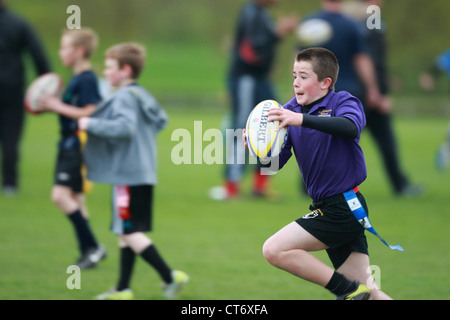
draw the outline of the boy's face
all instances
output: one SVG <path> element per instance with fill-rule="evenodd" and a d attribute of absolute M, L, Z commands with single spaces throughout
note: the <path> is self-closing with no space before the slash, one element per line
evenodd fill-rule
<path fill-rule="evenodd" d="M 75 64 L 80 58 L 82 54 L 81 50 L 75 46 L 73 45 L 71 37 L 68 35 L 64 35 L 61 39 L 59 54 L 61 60 L 64 66 L 69 67 L 73 67 Z"/>
<path fill-rule="evenodd" d="M 119 63 L 117 59 L 107 58 L 105 60 L 105 65 L 104 74 L 111 86 L 116 87 L 120 87 L 122 83 L 125 79 L 129 78 L 129 74 L 125 68 L 120 68 Z"/>
<path fill-rule="evenodd" d="M 329 85 L 326 84 L 327 80 L 319 81 L 317 74 L 313 70 L 312 64 L 308 61 L 295 61 L 294 65 L 293 76 L 294 80 L 293 85 L 297 103 L 300 105 L 307 105 L 321 98 L 327 94 Z"/>

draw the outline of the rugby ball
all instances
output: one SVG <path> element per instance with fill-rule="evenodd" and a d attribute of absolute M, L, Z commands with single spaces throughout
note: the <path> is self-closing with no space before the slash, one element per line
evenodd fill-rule
<path fill-rule="evenodd" d="M 333 31 L 331 25 L 324 19 L 313 19 L 307 20 L 301 23 L 297 29 L 297 36 L 301 45 L 307 47 L 313 46 L 317 46 L 323 44 L 329 40 L 333 36 Z"/>
<path fill-rule="evenodd" d="M 26 92 L 25 99 L 25 107 L 28 112 L 34 114 L 39 114 L 43 112 L 43 110 L 38 101 L 42 96 L 48 95 L 57 96 L 60 94 L 62 87 L 62 79 L 58 74 L 50 72 L 42 75 L 37 78 L 31 83 Z"/>
<path fill-rule="evenodd" d="M 275 130 L 279 125 L 281 121 L 268 121 L 269 117 L 267 114 L 271 108 L 282 108 L 282 106 L 277 102 L 273 100 L 264 100 L 254 107 L 247 120 L 246 127 L 246 137 L 250 153 L 254 156 L 264 159 L 278 156 L 285 144 L 287 139 L 287 129 L 283 128 L 279 130 Z"/>

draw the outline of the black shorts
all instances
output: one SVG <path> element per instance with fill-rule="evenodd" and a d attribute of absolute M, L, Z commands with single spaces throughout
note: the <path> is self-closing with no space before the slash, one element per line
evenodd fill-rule
<path fill-rule="evenodd" d="M 66 186 L 70 188 L 77 193 L 82 193 L 83 179 L 81 172 L 81 169 L 83 161 L 82 153 L 79 149 L 75 149 L 71 150 L 60 149 L 58 152 L 56 165 L 54 179 L 54 184 Z"/>
<path fill-rule="evenodd" d="M 137 232 L 147 232 L 152 230 L 152 222 L 153 190 L 153 186 L 149 185 L 131 186 L 120 186 L 116 185 L 112 187 L 112 218 L 111 231 L 118 235 L 129 234 Z M 125 197 L 124 201 L 128 203 L 128 210 L 120 209 L 124 206 L 121 203 L 121 197 Z"/>
<path fill-rule="evenodd" d="M 365 229 L 360 224 L 353 215 L 343 195 L 341 194 L 320 200 L 309 207 L 312 212 L 296 220 L 297 223 L 316 238 L 328 246 L 327 253 L 335 269 L 339 268 L 345 261 L 353 251 L 360 252 L 368 255 L 368 244 L 364 233 Z M 368 208 L 362 193 L 358 192 L 356 194 L 362 205 L 368 215 Z"/>

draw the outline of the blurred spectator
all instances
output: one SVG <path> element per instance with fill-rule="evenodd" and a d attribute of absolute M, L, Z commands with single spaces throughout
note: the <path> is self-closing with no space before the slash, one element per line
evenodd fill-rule
<path fill-rule="evenodd" d="M 3 0 L 0 0 L 0 138 L 2 161 L 2 189 L 4 195 L 13 195 L 18 191 L 19 185 L 19 147 L 24 125 L 25 115 L 24 103 L 25 79 L 25 69 L 23 59 L 23 53 L 28 52 L 31 56 L 33 62 L 38 75 L 46 73 L 50 71 L 49 63 L 47 59 L 36 35 L 28 23 L 21 18 L 9 11 L 6 7 Z"/>
<path fill-rule="evenodd" d="M 440 75 L 446 74 L 450 84 L 450 49 L 449 49 L 443 53 L 436 58 L 434 62 L 426 72 L 422 73 L 419 79 L 420 84 L 423 89 L 427 91 L 430 91 L 434 89 L 436 80 Z M 438 170 L 443 170 L 447 168 L 450 161 L 450 124 L 449 122 L 445 140 L 438 149 L 436 156 L 436 166 Z M 450 86 L 449 87 L 449 94 L 450 92 Z"/>
<path fill-rule="evenodd" d="M 435 87 L 435 82 L 437 78 L 446 73 L 450 84 L 450 47 L 449 49 L 437 57 L 430 67 L 427 71 L 421 74 L 419 81 L 422 88 L 427 91 L 432 91 Z M 450 86 L 449 89 L 450 91 Z"/>
<path fill-rule="evenodd" d="M 238 18 L 237 25 L 231 57 L 231 64 L 228 77 L 228 88 L 230 93 L 232 106 L 231 115 L 231 128 L 235 130 L 245 128 L 247 118 L 251 111 L 259 102 L 269 99 L 276 100 L 273 86 L 270 79 L 270 74 L 275 58 L 276 47 L 280 40 L 295 28 L 298 23 L 298 19 L 294 17 L 283 17 L 275 24 L 267 11 L 268 7 L 277 4 L 281 0 L 250 0 L 243 7 Z M 245 149 L 236 147 L 240 141 L 240 134 L 237 140 L 227 141 L 229 145 L 226 150 L 235 150 L 233 159 L 227 156 L 225 178 L 225 186 L 212 188 L 218 192 L 211 192 L 211 196 L 218 200 L 229 199 L 239 195 L 239 189 L 245 165 L 239 163 L 236 159 L 245 159 Z M 267 197 L 268 176 L 260 174 L 258 166 L 254 176 L 253 195 Z"/>
<path fill-rule="evenodd" d="M 421 186 L 412 185 L 407 176 L 403 171 L 400 164 L 396 139 L 392 121 L 392 103 L 388 96 L 389 92 L 387 58 L 386 27 L 384 21 L 380 20 L 380 28 L 375 28 L 369 29 L 367 26 L 367 8 L 373 5 L 381 8 L 383 0 L 361 0 L 366 16 L 360 21 L 367 48 L 374 64 L 378 86 L 381 94 L 381 98 L 379 103 L 372 106 L 366 104 L 366 113 L 367 127 L 371 133 L 381 153 L 385 168 L 395 193 L 399 195 L 410 196 L 415 196 L 419 195 L 424 191 Z"/>
<path fill-rule="evenodd" d="M 387 96 L 388 90 L 386 59 L 386 52 L 385 29 L 383 23 L 380 29 L 368 29 L 366 23 L 367 15 L 365 15 L 361 25 L 355 20 L 344 14 L 342 0 L 321 0 L 322 10 L 309 16 L 305 20 L 315 18 L 327 21 L 333 30 L 331 38 L 319 45 L 335 53 L 340 63 L 340 70 L 338 80 L 336 84 L 336 91 L 344 90 L 349 92 L 362 101 L 366 112 L 367 127 L 375 141 L 380 152 L 392 187 L 395 194 L 401 196 L 414 196 L 419 195 L 423 192 L 422 187 L 411 184 L 408 178 L 401 168 L 397 149 L 397 145 L 391 118 L 391 103 Z M 381 0 L 362 0 L 364 9 L 371 5 L 381 5 Z"/>

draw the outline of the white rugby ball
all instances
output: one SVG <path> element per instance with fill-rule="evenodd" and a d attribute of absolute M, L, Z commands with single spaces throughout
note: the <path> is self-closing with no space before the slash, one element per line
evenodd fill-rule
<path fill-rule="evenodd" d="M 60 94 L 62 87 L 62 79 L 58 74 L 50 72 L 42 75 L 37 78 L 31 83 L 26 92 L 25 99 L 25 107 L 27 111 L 33 114 L 38 114 L 43 112 L 42 108 L 38 101 L 40 97 L 47 95 L 57 96 Z"/>
<path fill-rule="evenodd" d="M 315 18 L 315 19 L 306 20 L 300 24 L 297 30 L 297 36 L 299 40 L 301 45 L 306 46 L 317 46 L 325 43 L 331 38 L 333 34 L 333 30 L 330 24 L 326 21 L 322 19 Z"/>
<path fill-rule="evenodd" d="M 286 128 L 283 128 L 279 130 L 275 130 L 279 125 L 281 121 L 268 121 L 269 117 L 267 114 L 271 108 L 282 108 L 282 106 L 277 102 L 273 100 L 264 100 L 257 105 L 252 111 L 247 119 L 246 128 L 246 137 L 250 153 L 254 156 L 264 159 L 278 156 L 286 142 L 288 132 Z"/>

